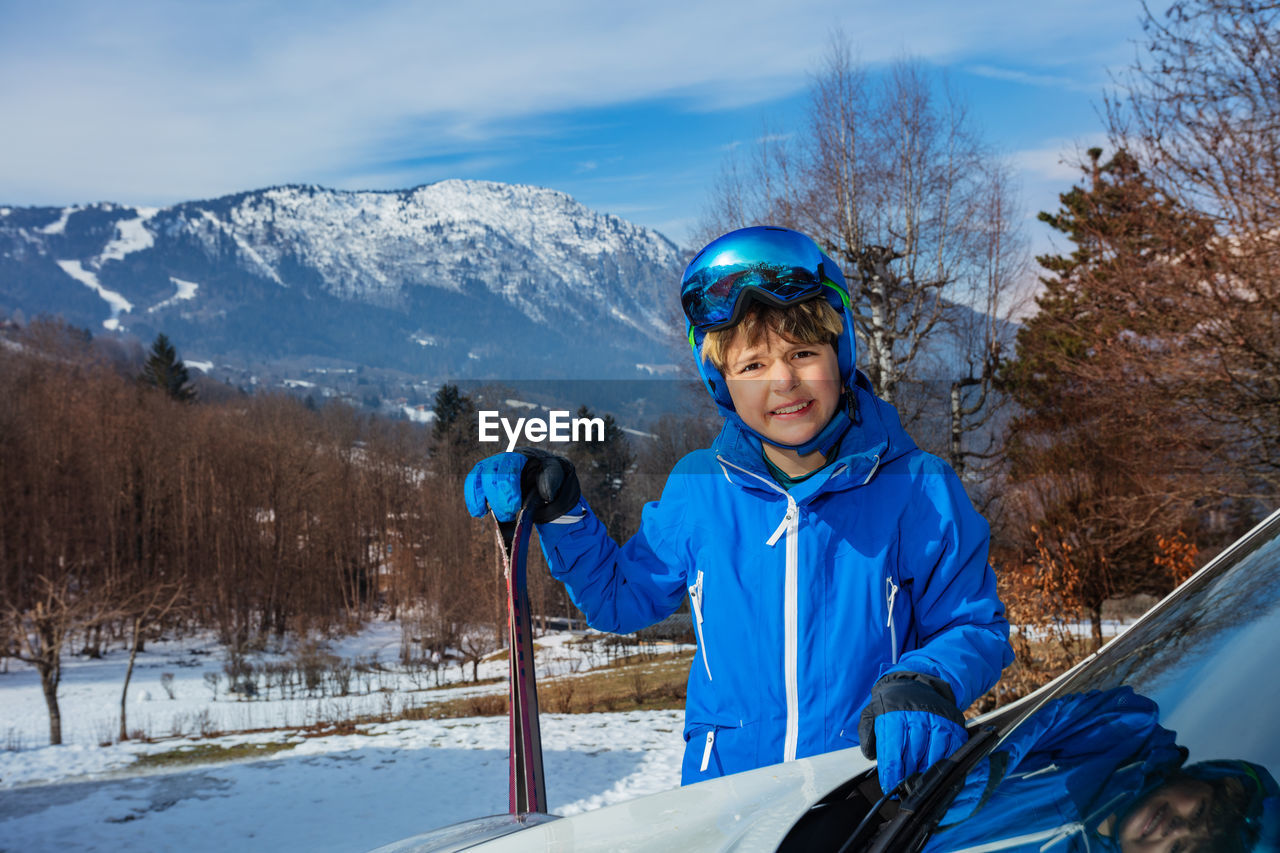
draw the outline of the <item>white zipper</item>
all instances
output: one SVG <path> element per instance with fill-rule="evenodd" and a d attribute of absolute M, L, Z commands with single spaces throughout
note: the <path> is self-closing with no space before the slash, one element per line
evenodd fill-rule
<path fill-rule="evenodd" d="M 713 728 L 707 732 L 705 743 L 704 751 L 700 768 L 700 772 L 705 772 L 708 768 L 715 739 L 715 729 Z"/>
<path fill-rule="evenodd" d="M 892 663 L 896 665 L 899 657 L 897 637 L 896 636 L 896 626 L 894 623 L 894 604 L 899 588 L 893 581 L 892 576 L 886 576 L 886 584 L 888 608 L 888 617 L 887 626 L 890 630 Z"/>
<path fill-rule="evenodd" d="M 795 761 L 798 747 L 798 725 L 799 721 L 798 692 L 798 544 L 799 512 L 794 499 L 785 489 L 755 473 L 728 462 L 718 455 L 718 461 L 758 480 L 786 498 L 788 507 L 785 517 L 766 543 L 770 547 L 774 546 L 781 535 L 786 534 L 786 569 L 784 585 L 784 679 L 787 709 L 787 720 L 783 761 Z"/>
<path fill-rule="evenodd" d="M 794 500 L 788 495 L 788 510 L 785 520 L 787 524 L 786 545 L 785 614 L 785 677 L 788 713 L 786 737 L 784 748 L 784 761 L 795 761 L 798 744 L 798 535 L 799 513 Z"/>
<path fill-rule="evenodd" d="M 573 524 L 581 521 L 586 518 L 586 513 L 578 514 L 576 515 L 566 514 L 545 523 L 552 524 Z"/>
<path fill-rule="evenodd" d="M 713 679 L 709 665 L 708 652 L 702 628 L 703 618 L 702 602 L 703 598 L 703 571 L 699 569 L 695 584 L 688 587 L 691 606 L 694 612 L 695 624 L 699 646 L 700 646 L 709 681 Z"/>
<path fill-rule="evenodd" d="M 1073 822 L 1060 826 L 1044 830 L 956 849 L 954 853 L 993 853 L 1014 848 L 1022 849 L 1029 845 L 1044 842 L 1038 849 L 1044 852 L 1075 833 L 1080 832 L 1088 850 L 1087 834 L 1083 833 L 1083 823 Z"/>
<path fill-rule="evenodd" d="M 877 471 L 881 461 L 881 454 L 875 454 L 873 465 L 862 485 L 866 485 L 874 476 Z"/>
<path fill-rule="evenodd" d="M 1046 766 L 1030 772 L 1019 774 L 1011 774 L 1005 778 L 1012 779 L 1029 779 L 1041 774 L 1056 772 L 1059 768 L 1057 764 L 1052 763 Z"/>

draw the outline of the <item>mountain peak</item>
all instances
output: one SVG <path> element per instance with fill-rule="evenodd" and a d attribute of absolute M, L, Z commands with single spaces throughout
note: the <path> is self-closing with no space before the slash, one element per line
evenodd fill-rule
<path fill-rule="evenodd" d="M 678 247 L 657 232 L 588 208 L 561 191 L 535 186 L 451 179 L 404 190 L 337 190 L 314 185 L 281 185 L 157 209 L 107 203 L 54 209 L 8 208 L 0 220 L 0 306 L 35 313 L 59 313 L 90 328 L 131 331 L 144 338 L 160 328 L 197 345 L 195 355 L 206 360 L 230 353 L 289 352 L 416 369 L 502 372 L 534 360 L 503 355 L 504 344 L 572 356 L 576 363 L 620 365 L 661 362 L 673 331 L 669 316 L 682 259 Z"/>

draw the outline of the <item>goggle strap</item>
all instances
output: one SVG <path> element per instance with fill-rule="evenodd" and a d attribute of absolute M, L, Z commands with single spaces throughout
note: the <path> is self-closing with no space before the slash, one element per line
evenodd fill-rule
<path fill-rule="evenodd" d="M 715 399 L 715 390 L 712 382 L 708 378 L 705 371 L 704 362 L 699 351 L 695 338 L 696 330 L 690 323 L 689 328 L 688 339 L 692 350 L 699 376 L 709 394 Z"/>
<path fill-rule="evenodd" d="M 824 276 L 821 282 L 822 285 L 830 288 L 836 291 L 846 311 L 851 311 L 851 303 L 850 298 L 847 292 L 832 281 Z"/>

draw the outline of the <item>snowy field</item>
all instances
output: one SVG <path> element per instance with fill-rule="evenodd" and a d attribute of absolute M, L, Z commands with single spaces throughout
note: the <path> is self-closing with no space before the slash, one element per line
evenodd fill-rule
<path fill-rule="evenodd" d="M 400 638 L 398 625 L 376 624 L 359 635 L 330 644 L 329 652 L 372 670 L 352 675 L 350 696 L 293 696 L 278 688 L 248 700 L 226 692 L 225 675 L 215 694 L 204 675 L 222 674 L 223 654 L 212 642 L 156 643 L 139 657 L 129 695 L 129 729 L 144 729 L 156 742 L 113 743 L 127 654 L 117 649 L 100 661 L 67 658 L 60 693 L 65 746 L 48 747 L 47 714 L 35 672 L 11 660 L 0 674 L 0 851 L 179 850 L 360 851 L 462 819 L 507 811 L 507 722 L 504 716 L 366 724 L 350 734 L 314 736 L 306 727 L 365 714 L 397 714 L 401 709 L 478 693 L 505 694 L 505 683 L 432 689 L 436 676 L 397 672 Z M 541 716 L 550 810 L 566 815 L 678 785 L 684 715 L 676 710 Z M 290 747 L 255 758 L 159 770 L 137 766 L 140 757 L 182 748 L 290 743 Z M 603 662 L 599 652 L 560 634 L 537 638 L 539 677 L 568 676 Z M 480 678 L 506 676 L 504 658 L 480 664 Z M 441 681 L 458 683 L 470 677 L 470 666 L 441 671 Z M 216 738 L 199 737 L 202 731 L 239 731 Z M 259 664 L 289 656 L 264 654 L 254 660 Z"/>
<path fill-rule="evenodd" d="M 468 818 L 507 811 L 507 718 L 479 717 L 361 724 L 352 733 L 334 734 L 332 723 L 372 714 L 391 720 L 405 711 L 460 697 L 505 694 L 506 658 L 500 654 L 479 666 L 479 676 L 500 681 L 472 686 L 470 665 L 442 667 L 438 676 L 429 670 L 409 672 L 399 665 L 400 625 L 374 622 L 359 634 L 326 644 L 321 650 L 353 665 L 346 696 L 332 682 L 313 690 L 261 681 L 253 699 L 228 692 L 224 650 L 210 639 L 150 644 L 138 660 L 129 693 L 128 724 L 153 740 L 115 743 L 127 653 L 116 647 L 100 661 L 68 656 L 59 693 L 65 746 L 48 747 L 48 717 L 36 672 L 14 660 L 5 661 L 0 676 L 0 852 L 153 850 L 210 851 L 359 851 Z M 682 752 L 682 711 L 541 715 L 549 809 L 570 814 L 677 786 Z M 606 662 L 601 646 L 581 643 L 582 635 L 563 633 L 536 637 L 539 684 L 553 677 L 570 678 Z M 144 757 L 184 749 L 255 746 L 268 744 L 275 750 L 247 759 L 159 768 L 147 765 Z M 299 659 L 297 649 L 252 655 L 251 661 L 259 671 Z M 1127 627 L 1108 622 L 1103 629 L 1108 637 Z"/>

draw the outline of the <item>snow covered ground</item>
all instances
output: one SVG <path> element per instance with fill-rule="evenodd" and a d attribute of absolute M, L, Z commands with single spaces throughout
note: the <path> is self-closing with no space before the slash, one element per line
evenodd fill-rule
<path fill-rule="evenodd" d="M 98 771 L 89 780 L 24 786 L 0 791 L 0 849 L 11 851 L 207 850 L 360 851 L 462 819 L 507 811 L 507 721 L 489 717 L 383 724 L 362 728 L 360 734 L 301 739 L 295 748 L 253 761 L 213 764 L 171 772 L 144 774 L 102 771 L 147 747 L 87 748 L 43 748 L 24 755 L 44 774 L 78 773 L 91 766 Z M 581 715 L 542 715 L 542 730 L 548 797 L 552 812 L 570 814 L 676 786 L 679 778 L 682 712 L 661 711 Z M 251 741 L 260 735 L 221 740 Z M 6 780 L 13 762 L 4 762 Z M 91 754 L 113 751 L 112 757 Z"/>
<path fill-rule="evenodd" d="M 507 811 L 507 720 L 503 716 L 361 724 L 354 734 L 315 734 L 315 726 L 367 715 L 396 716 L 404 710 L 459 697 L 506 693 L 505 680 L 472 686 L 470 667 L 453 664 L 440 670 L 441 689 L 431 671 L 411 673 L 399 665 L 401 627 L 394 623 L 373 623 L 359 634 L 327 643 L 321 650 L 360 667 L 351 673 L 349 695 L 337 695 L 332 683 L 323 693 L 262 685 L 252 700 L 228 692 L 224 650 L 210 639 L 150 644 L 138 661 L 129 695 L 128 728 L 145 732 L 154 742 L 112 743 L 119 726 L 119 701 L 127 654 L 116 647 L 102 660 L 67 657 L 60 691 L 65 746 L 49 747 L 47 713 L 35 671 L 10 659 L 0 673 L 0 851 L 182 850 L 359 851 L 468 818 Z M 677 786 L 682 748 L 682 711 L 652 711 L 541 716 L 548 795 L 552 812 L 570 814 Z M 581 635 L 564 633 L 536 637 L 539 678 L 572 677 L 606 661 L 601 646 L 580 643 Z M 139 762 L 140 757 L 179 750 L 255 745 L 287 746 L 246 760 L 157 768 Z M 251 660 L 258 669 L 298 659 L 297 649 L 258 653 Z M 505 679 L 506 657 L 499 655 L 479 666 L 480 678 Z M 1107 624 L 1108 636 L 1126 626 Z"/>
<path fill-rule="evenodd" d="M 351 696 L 286 698 L 277 690 L 248 701 L 226 693 L 225 675 L 215 698 L 204 674 L 222 673 L 222 652 L 209 641 L 153 644 L 139 659 L 130 691 L 129 725 L 163 741 L 109 744 L 116 729 L 126 653 L 116 650 L 102 660 L 67 659 L 60 694 L 66 746 L 47 747 L 47 717 L 36 673 L 11 661 L 0 677 L 0 748 L 0 803 L 0 851 L 83 850 L 362 850 L 466 818 L 507 811 L 507 727 L 505 716 L 394 722 L 360 725 L 355 734 L 312 736 L 305 726 L 364 713 L 381 713 L 478 692 L 504 693 L 505 683 L 426 690 L 422 677 L 398 672 L 399 626 L 377 623 L 359 635 L 330 644 L 329 651 L 346 660 L 385 663 L 387 671 L 353 675 Z M 576 715 L 542 714 L 544 757 L 551 811 L 567 815 L 678 785 L 683 714 L 677 710 Z M 158 770 L 138 767 L 138 757 L 185 748 L 285 743 L 291 745 L 258 758 Z M 561 634 L 538 638 L 540 678 L 584 671 L 598 661 L 597 652 Z M 505 659 L 480 664 L 480 678 L 505 675 Z M 445 682 L 461 682 L 471 671 L 455 665 L 441 674 Z M 209 739 L 198 737 L 202 730 L 239 732 Z M 288 656 L 263 654 L 258 664 Z"/>

